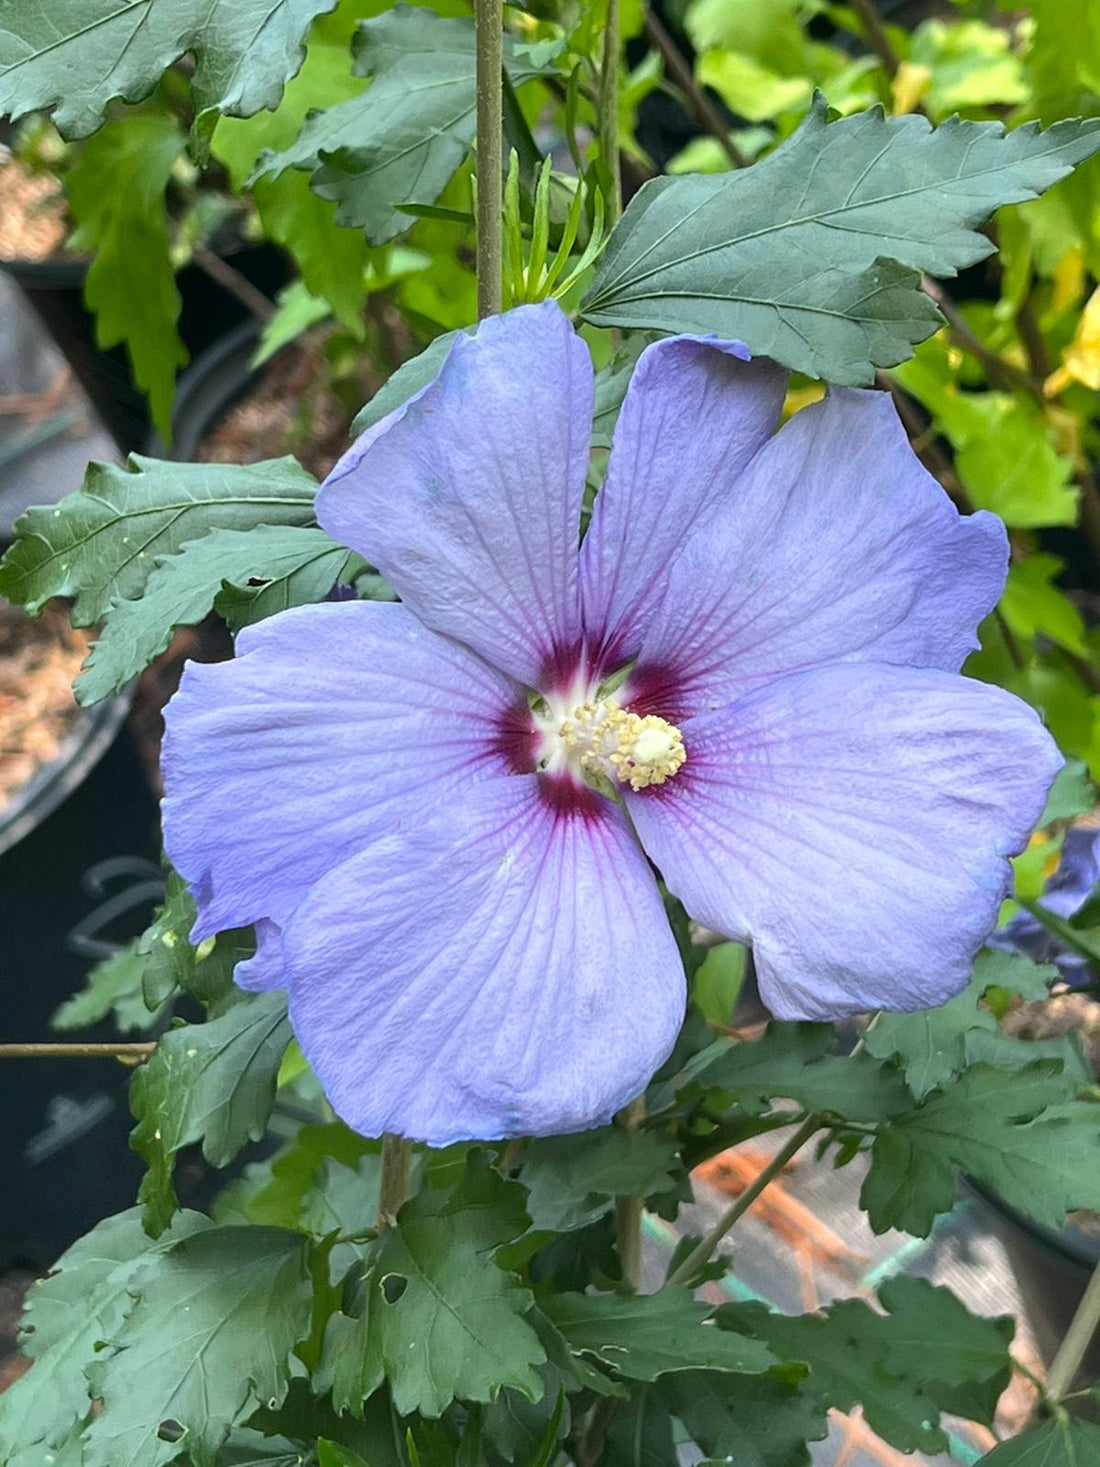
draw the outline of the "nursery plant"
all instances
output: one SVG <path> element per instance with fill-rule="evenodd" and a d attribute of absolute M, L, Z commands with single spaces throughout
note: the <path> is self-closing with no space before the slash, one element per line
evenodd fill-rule
<path fill-rule="evenodd" d="M 73 1063 L 132 1063 L 133 1145 L 148 1167 L 136 1205 L 79 1238 L 29 1295 L 24 1324 L 31 1369 L 0 1396 L 0 1459 L 14 1467 L 309 1464 L 313 1467 L 662 1467 L 683 1460 L 795 1467 L 849 1409 L 900 1452 L 957 1450 L 959 1418 L 988 1427 L 1019 1359 L 1012 1319 L 974 1316 L 948 1290 L 908 1276 L 800 1317 L 720 1293 L 738 1221 L 802 1148 L 862 1171 L 860 1202 L 872 1229 L 928 1236 L 967 1174 L 1039 1223 L 1100 1206 L 1100 1092 L 1072 1035 L 1031 1043 L 997 1030 L 1014 1005 L 1045 998 L 1060 972 L 994 931 L 1051 931 L 1091 984 L 1099 951 L 1093 901 L 1062 917 L 1042 899 L 1070 824 L 1096 804 L 1100 659 L 1087 616 L 1100 541 L 1095 455 L 1100 379 L 1100 27 L 1088 3 L 956 4 L 954 13 L 896 27 L 868 0 L 698 0 L 657 11 L 628 2 L 388 6 L 370 0 L 48 0 L 0 7 L 0 111 L 51 128 L 103 341 L 123 341 L 166 429 L 180 350 L 174 275 L 186 229 L 172 191 L 220 192 L 293 257 L 299 276 L 262 320 L 262 355 L 321 327 L 386 376 L 321 485 L 292 457 L 239 466 L 135 457 L 90 467 L 80 490 L 23 516 L 0 570 L 0 593 L 36 614 L 58 597 L 97 639 L 74 687 L 85 705 L 123 690 L 186 627 L 218 612 L 237 641 L 233 659 L 189 666 L 164 720 L 166 900 L 147 933 L 94 970 L 64 1022 L 116 1013 L 128 1036 Z M 1032 1424 L 987 1454 L 993 1467 L 1100 1462 L 1100 1428 L 1080 1416 L 1079 1366 L 1100 1314 L 1095 1280 L 1038 1393 Z M 642 1272 L 642 1217 L 677 1223 L 701 1161 L 774 1131 L 771 1159 L 705 1236 L 681 1227 L 660 1270 Z M 208 1215 L 178 1205 L 173 1164 L 190 1147 L 228 1176 Z M 748 1038 L 735 1017 L 748 954 L 772 1024 Z M 13 1080 L 36 1047 L 0 1044 Z"/>

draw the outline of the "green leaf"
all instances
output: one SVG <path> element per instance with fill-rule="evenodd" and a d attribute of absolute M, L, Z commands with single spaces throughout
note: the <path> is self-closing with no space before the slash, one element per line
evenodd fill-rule
<path fill-rule="evenodd" d="M 716 1327 L 713 1307 L 697 1302 L 688 1289 L 667 1286 L 653 1295 L 593 1295 L 570 1293 L 549 1295 L 539 1302 L 544 1313 L 562 1335 L 574 1356 L 589 1355 L 631 1380 L 652 1381 L 670 1372 L 700 1368 L 746 1374 L 766 1372 L 778 1363 L 771 1353 L 755 1341 Z"/>
<path fill-rule="evenodd" d="M 610 447 L 614 428 L 639 356 L 653 338 L 638 332 L 629 336 L 617 347 L 610 361 L 596 375 L 592 442 L 594 448 Z"/>
<path fill-rule="evenodd" d="M 1091 1102 L 1066 1101 L 1066 1078 L 1060 1061 L 1041 1060 L 1019 1069 L 1003 1070 L 979 1062 L 907 1114 L 881 1129 L 873 1145 L 871 1168 L 863 1184 L 861 1202 L 876 1233 L 894 1227 L 927 1237 L 936 1215 L 954 1206 L 956 1175 L 965 1171 L 1003 1197 L 1007 1203 L 1050 1227 L 1061 1227 L 1068 1211 L 1084 1208 L 1100 1210 L 1100 1108 Z"/>
<path fill-rule="evenodd" d="M 323 532 L 301 531 L 318 537 L 311 540 L 311 551 L 299 560 L 296 554 L 279 563 L 269 562 L 262 573 L 243 583 L 225 582 L 215 598 L 214 607 L 233 633 L 290 607 L 318 602 L 325 598 L 334 585 L 341 583 L 355 583 L 362 591 L 363 585 L 360 575 L 364 563 L 360 557 L 322 536 Z M 299 550 L 305 550 L 304 542 L 299 542 Z"/>
<path fill-rule="evenodd" d="M 331 318 L 333 313 L 330 301 L 312 294 L 301 279 L 296 279 L 279 292 L 275 312 L 263 327 L 259 344 L 250 362 L 251 367 L 261 367 L 289 343 L 295 340 L 316 325 Z"/>
<path fill-rule="evenodd" d="M 85 301 L 96 317 L 96 337 L 101 348 L 125 343 L 136 383 L 148 395 L 152 421 L 165 442 L 171 439 L 175 370 L 186 363 L 189 355 L 176 329 L 181 307 L 170 254 L 166 189 L 174 167 L 185 147 L 186 137 L 175 118 L 148 113 L 136 113 L 111 121 L 80 149 L 64 180 L 69 207 L 80 228 L 80 240 L 95 251 L 85 284 Z"/>
<path fill-rule="evenodd" d="M 282 1437 L 268 1437 L 247 1428 L 235 1428 L 231 1432 L 218 1456 L 218 1467 L 304 1467 L 308 1461 L 307 1448 L 302 1444 L 292 1442 Z"/>
<path fill-rule="evenodd" d="M 309 1330 L 312 1293 L 305 1240 L 287 1231 L 239 1226 L 213 1227 L 175 1244 L 141 1276 L 137 1304 L 112 1342 L 117 1348 L 89 1368 L 90 1386 L 103 1405 L 85 1436 L 85 1467 L 162 1467 L 186 1451 L 198 1467 L 213 1467 L 214 1456 L 231 1429 L 259 1405 L 277 1406 L 288 1389 L 290 1352 Z M 176 1422 L 185 1434 L 177 1440 L 163 1440 L 159 1434 L 162 1422 Z"/>
<path fill-rule="evenodd" d="M 735 339 L 798 370 L 845 385 L 870 382 L 875 367 L 897 364 L 935 328 L 936 314 L 920 290 L 915 270 L 948 276 L 989 254 L 994 246 L 975 230 L 999 205 L 1036 196 L 1100 146 L 1100 120 L 1059 124 L 1042 134 L 1030 123 L 1006 135 L 1000 124 L 952 120 L 933 131 L 920 116 L 885 118 L 876 109 L 826 125 L 824 103 L 819 100 L 794 136 L 761 163 L 729 175 L 664 178 L 647 182 L 630 203 L 606 250 L 580 309 L 594 325 L 682 332 L 710 332 Z"/>
<path fill-rule="evenodd" d="M 528 1189 L 527 1208 L 534 1230 L 568 1233 L 586 1226 L 612 1209 L 615 1195 L 647 1196 L 671 1191 L 678 1185 L 675 1141 L 644 1131 L 629 1131 L 621 1127 L 609 1126 L 576 1135 L 531 1140 L 526 1147 L 518 1180 Z"/>
<path fill-rule="evenodd" d="M 883 1066 L 867 1053 L 839 1056 L 829 1052 L 835 1044 L 835 1033 L 830 1025 L 771 1023 L 762 1038 L 752 1041 L 717 1039 L 698 1054 L 684 1068 L 681 1089 L 689 1085 L 718 1090 L 736 1100 L 743 1109 L 762 1112 L 770 1108 L 773 1096 L 789 1097 L 809 1111 L 833 1113 L 850 1120 L 876 1122 L 906 1110 L 911 1102 L 901 1075 Z"/>
<path fill-rule="evenodd" d="M 0 1394 L 0 1457 L 7 1463 L 14 1453 L 37 1442 L 59 1448 L 73 1428 L 91 1409 L 85 1370 L 95 1359 L 101 1341 L 114 1339 L 135 1303 L 133 1287 L 144 1265 L 186 1236 L 209 1226 L 207 1219 L 193 1212 L 179 1213 L 161 1241 L 152 1244 L 141 1226 L 140 1211 L 136 1208 L 104 1220 L 65 1252 L 48 1277 L 35 1281 L 28 1295 L 23 1322 L 25 1352 L 35 1361 L 34 1368 Z"/>
<path fill-rule="evenodd" d="M 436 377 L 447 357 L 458 332 L 452 331 L 435 338 L 422 352 L 399 367 L 358 413 L 352 425 L 352 433 L 358 436 L 400 407 Z"/>
<path fill-rule="evenodd" d="M 292 1142 L 258 1172 L 262 1183 L 245 1197 L 243 1205 L 246 1216 L 254 1223 L 292 1228 L 324 1235 L 331 1229 L 332 1204 L 326 1201 L 334 1168 L 356 1178 L 359 1232 L 373 1224 L 378 1205 L 377 1178 L 371 1177 L 372 1185 L 367 1187 L 357 1169 L 368 1155 L 378 1154 L 379 1144 L 360 1137 L 340 1122 L 300 1126 Z"/>
<path fill-rule="evenodd" d="M 699 57 L 697 71 L 699 83 L 716 91 L 731 111 L 750 122 L 767 122 L 785 112 L 801 113 L 811 101 L 813 83 L 808 76 L 782 76 L 751 57 L 729 50 L 712 50 Z"/>
<path fill-rule="evenodd" d="M 1100 1426 L 1068 1416 L 1062 1416 L 1001 1444 L 982 1459 L 982 1467 L 1093 1467 L 1100 1459 Z"/>
<path fill-rule="evenodd" d="M 629 1399 L 617 1407 L 608 1424 L 604 1449 L 599 1461 L 607 1467 L 667 1467 L 671 1463 L 679 1461 L 673 1423 L 667 1402 L 657 1390 L 644 1386 L 632 1392 Z"/>
<path fill-rule="evenodd" d="M 321 1437 L 358 1453 L 374 1467 L 409 1467 L 409 1460 L 400 1442 L 401 1428 L 386 1390 L 379 1390 L 366 1405 L 361 1420 L 352 1421 L 337 1415 L 329 1399 L 313 1394 L 309 1380 L 296 1374 L 285 1397 L 276 1410 L 263 1406 L 249 1418 L 249 1426 L 268 1434 L 277 1432 L 296 1441 L 312 1443 Z"/>
<path fill-rule="evenodd" d="M 748 967 L 748 948 L 736 942 L 725 942 L 708 949 L 702 962 L 694 976 L 691 989 L 692 1000 L 709 1023 L 718 1027 L 729 1026 L 744 983 Z"/>
<path fill-rule="evenodd" d="M 1056 777 L 1039 823 L 1040 829 L 1058 820 L 1066 820 L 1090 812 L 1097 803 L 1097 790 L 1088 773 L 1087 767 L 1081 760 L 1067 760 Z"/>
<path fill-rule="evenodd" d="M 397 1413 L 438 1418 L 455 1399 L 488 1403 L 506 1386 L 536 1401 L 544 1386 L 535 1369 L 546 1357 L 537 1335 L 525 1318 L 533 1297 L 493 1260 L 495 1249 L 523 1234 L 528 1225 L 523 1189 L 491 1168 L 482 1153 L 473 1153 L 460 1185 L 450 1191 L 422 1190 L 402 1207 L 395 1226 L 385 1233 L 368 1277 L 363 1313 L 356 1319 L 337 1314 L 329 1321 L 318 1379 L 319 1388 L 331 1386 L 336 1409 L 356 1414 L 384 1376 L 389 1380 Z"/>
<path fill-rule="evenodd" d="M 134 103 L 150 93 L 164 72 L 189 51 L 197 58 L 191 84 L 197 114 L 213 109 L 242 117 L 277 104 L 285 81 L 297 70 L 302 58 L 301 40 L 313 16 L 332 7 L 334 0 L 128 0 L 46 0 L 10 9 L 0 33 L 0 112 L 16 119 L 29 111 L 48 110 L 64 137 L 84 137 L 96 130 L 109 103 L 118 97 Z"/>
<path fill-rule="evenodd" d="M 1029 8 L 1034 20 L 1034 30 L 1026 64 L 1038 103 L 1044 111 L 1065 105 L 1066 98 L 1075 98 L 1082 93 L 1091 100 L 1093 94 L 1100 92 L 1100 17 L 1090 0 L 1033 0 Z"/>
<path fill-rule="evenodd" d="M 485 1439 L 506 1463 L 540 1463 L 547 1467 L 555 1462 L 556 1442 L 568 1435 L 571 1424 L 571 1410 L 560 1373 L 548 1362 L 537 1368 L 543 1380 L 543 1394 L 538 1402 L 532 1402 L 515 1390 L 503 1389 L 495 1401 L 485 1408 L 483 1422 Z"/>
<path fill-rule="evenodd" d="M 132 455 L 125 467 L 92 463 L 80 488 L 56 505 L 31 508 L 15 524 L 15 541 L 0 564 L 0 595 L 25 606 L 35 616 L 52 596 L 74 597 L 73 625 L 92 626 L 104 615 L 113 600 L 140 596 L 158 556 L 174 554 L 183 544 L 217 528 L 249 530 L 259 525 L 312 525 L 316 481 L 290 457 L 246 466 L 180 463 Z"/>
<path fill-rule="evenodd" d="M 997 1021 L 993 1013 L 978 1006 L 986 990 L 994 986 L 1029 999 L 1046 998 L 1051 983 L 1057 978 L 1057 970 L 1049 965 L 1037 965 L 1023 955 L 986 949 L 977 956 L 971 981 L 962 994 L 936 1008 L 912 1014 L 880 1014 L 863 1038 L 866 1052 L 881 1059 L 898 1058 L 903 1062 L 906 1082 L 918 1100 L 963 1070 L 971 1057 L 967 1044 L 975 1031 L 997 1032 Z"/>
<path fill-rule="evenodd" d="M 183 991 L 208 1006 L 225 998 L 233 990 L 232 975 L 237 962 L 251 955 L 254 949 L 250 930 L 232 930 L 220 933 L 212 943 L 208 940 L 196 949 L 188 939 L 196 920 L 196 907 L 185 882 L 173 869 L 169 869 L 166 878 L 165 899 L 152 924 L 138 940 L 138 950 L 145 958 L 142 986 L 145 1002 L 149 1010 L 156 1010 L 178 991 Z"/>
<path fill-rule="evenodd" d="M 360 95 L 313 114 L 292 146 L 260 160 L 259 176 L 277 176 L 289 167 L 312 170 L 311 185 L 322 198 L 337 202 L 336 223 L 362 227 L 373 243 L 384 243 L 409 227 L 410 220 L 394 206 L 404 203 L 434 204 L 465 157 L 475 132 L 474 24 L 470 20 L 438 17 L 431 10 L 400 5 L 361 24 L 355 46 L 355 72 L 373 77 L 372 86 Z M 505 57 L 513 86 L 546 73 L 561 44 L 548 41 L 525 47 L 506 38 Z"/>
<path fill-rule="evenodd" d="M 930 73 L 930 86 L 922 101 L 937 118 L 964 108 L 1020 104 L 1026 100 L 1027 93 L 1020 60 L 1010 48 L 1010 32 L 979 21 L 957 21 L 952 24 L 930 19 L 913 32 L 908 60 L 914 65 L 927 67 Z"/>
<path fill-rule="evenodd" d="M 918 348 L 913 360 L 901 365 L 895 374 L 904 387 L 926 407 L 956 451 L 956 466 L 974 506 L 995 512 L 1016 528 L 1075 523 L 1078 493 L 1070 484 L 1073 462 L 1056 451 L 1054 435 L 1040 408 L 1021 396 L 996 391 L 970 392 L 959 383 L 960 362 L 942 334 Z"/>
<path fill-rule="evenodd" d="M 117 1031 L 123 1033 L 149 1028 L 155 1016 L 146 1004 L 143 995 L 143 976 L 147 960 L 136 940 L 95 965 L 89 973 L 84 988 L 60 1005 L 51 1017 L 51 1027 L 60 1031 L 78 1030 L 92 1026 L 112 1013 Z"/>
<path fill-rule="evenodd" d="M 248 530 L 215 529 L 201 538 L 184 543 L 176 554 L 158 557 L 139 598 L 114 600 L 107 611 L 99 635 L 73 687 L 80 704 L 90 705 L 123 687 L 167 647 L 176 627 L 197 624 L 218 601 L 250 619 L 261 591 L 276 587 L 269 610 L 321 600 L 357 557 L 319 529 L 288 526 L 258 525 Z M 226 583 L 240 588 L 226 599 L 221 592 Z"/>
<path fill-rule="evenodd" d="M 800 1388 L 823 1406 L 847 1411 L 860 1404 L 869 1427 L 902 1451 L 946 1451 L 947 1437 L 937 1424 L 940 1413 L 960 1411 L 988 1424 L 1010 1374 L 1008 1348 L 1014 1329 L 1010 1317 L 990 1321 L 970 1314 L 955 1296 L 920 1279 L 897 1277 L 881 1288 L 879 1298 L 888 1313 L 880 1315 L 861 1300 L 845 1299 L 819 1314 L 788 1317 L 754 1304 L 722 1306 L 722 1324 L 754 1334 L 783 1359 L 808 1363 L 811 1372 Z"/>
<path fill-rule="evenodd" d="M 75 1430 L 59 1448 L 49 1448 L 42 1442 L 36 1443 L 18 1452 L 6 1461 L 5 1467 L 83 1467 L 82 1438 L 80 1431 Z"/>
<path fill-rule="evenodd" d="M 334 1442 L 319 1438 L 317 1442 L 317 1467 L 372 1467 L 359 1454 Z"/>
<path fill-rule="evenodd" d="M 718 1462 L 736 1462 L 739 1467 L 806 1467 L 811 1461 L 807 1443 L 825 1437 L 828 1427 L 824 1406 L 800 1383 L 796 1385 L 772 1375 L 740 1376 L 708 1371 L 693 1371 L 672 1375 L 661 1381 L 661 1390 L 672 1411 L 683 1423 L 699 1447 Z"/>
<path fill-rule="evenodd" d="M 161 1037 L 152 1056 L 133 1076 L 130 1105 L 138 1122 L 130 1142 L 151 1168 L 141 1187 L 147 1229 L 154 1237 L 161 1232 L 178 1205 L 170 1184 L 174 1154 L 183 1146 L 201 1141 L 204 1157 L 215 1166 L 224 1167 L 248 1141 L 262 1137 L 274 1101 L 279 1065 L 291 1035 L 285 1012 L 285 995 L 280 992 L 246 995 L 218 1017 L 201 1024 L 184 1025 Z"/>
<path fill-rule="evenodd" d="M 685 17 L 685 27 L 695 49 L 702 52 L 712 48 L 735 49 L 785 74 L 806 69 L 806 42 L 799 18 L 805 8 L 803 0 L 694 0 Z"/>
<path fill-rule="evenodd" d="M 280 177 L 257 179 L 251 194 L 266 235 L 289 251 L 302 278 L 295 286 L 316 301 L 324 301 L 341 322 L 359 336 L 362 331 L 363 278 L 370 251 L 361 231 L 336 226 L 334 205 L 313 193 L 304 174 L 289 172 Z M 234 188 L 241 191 L 261 152 L 289 147 L 320 98 L 328 107 L 361 93 L 366 82 L 351 74 L 350 44 L 363 7 L 344 2 L 333 13 L 317 18 L 307 38 L 306 58 L 298 74 L 287 85 L 278 108 L 243 119 L 222 117 L 211 137 L 211 152 L 228 167 Z M 263 335 L 269 340 L 270 325 Z"/>
<path fill-rule="evenodd" d="M 1012 631 L 1018 636 L 1030 640 L 1041 634 L 1073 654 L 1088 659 L 1090 654 L 1081 613 L 1062 591 L 1052 584 L 1053 578 L 1061 572 L 1064 564 L 1058 557 L 1043 553 L 1037 553 L 1010 565 L 1008 578 L 1000 605 L 1001 612 Z"/>
<path fill-rule="evenodd" d="M 1077 523 L 1078 492 L 1071 482 L 1074 470 L 1072 460 L 1057 453 L 1040 412 L 1028 403 L 1004 394 L 989 392 L 970 395 L 970 411 L 976 421 L 976 430 L 956 445 L 955 466 L 973 504 L 998 514 L 1011 527 L 1030 528 Z"/>

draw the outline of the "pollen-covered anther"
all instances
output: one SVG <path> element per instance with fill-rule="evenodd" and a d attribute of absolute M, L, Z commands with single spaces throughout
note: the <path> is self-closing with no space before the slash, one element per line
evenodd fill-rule
<path fill-rule="evenodd" d="M 687 755 L 680 729 L 657 715 L 640 716 L 622 709 L 611 699 L 581 705 L 559 728 L 559 738 L 574 756 L 579 753 L 580 769 L 590 777 L 609 776 L 636 791 L 663 783 L 677 773 L 685 762 Z"/>

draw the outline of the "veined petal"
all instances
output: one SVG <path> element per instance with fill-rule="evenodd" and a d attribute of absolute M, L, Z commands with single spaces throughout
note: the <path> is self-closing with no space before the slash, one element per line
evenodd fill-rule
<path fill-rule="evenodd" d="M 750 360 L 747 348 L 738 343 L 686 335 L 657 342 L 640 354 L 615 430 L 607 471 L 581 551 L 581 584 L 587 642 L 598 671 L 609 671 L 636 657 L 664 594 L 670 564 L 696 525 L 732 493 L 738 476 L 775 430 L 783 404 L 787 373 L 766 359 Z"/>
<path fill-rule="evenodd" d="M 426 389 L 361 436 L 324 482 L 317 497 L 317 519 L 329 533 L 373 561 L 424 624 L 457 638 L 526 684 L 545 688 L 573 669 L 581 628 L 577 568 L 579 528 L 593 410 L 593 369 L 587 349 L 555 302 L 548 302 L 484 320 L 474 336 L 459 335 L 440 373 Z"/>
<path fill-rule="evenodd" d="M 524 702 L 519 687 L 458 644 L 429 631 L 402 605 L 345 601 L 292 609 L 242 632 L 236 659 L 218 664 L 189 664 L 165 715 L 163 831 L 167 854 L 190 886 L 200 910 L 194 938 L 266 917 L 282 925 L 311 883 L 379 835 L 394 828 L 423 801 L 436 802 L 452 786 L 510 767 L 507 744 L 508 721 Z M 260 976 L 266 962 L 255 958 L 255 983 L 273 986 Z"/>
<path fill-rule="evenodd" d="M 756 456 L 719 508 L 693 536 L 671 569 L 666 601 L 653 621 L 630 685 L 633 698 L 659 714 L 682 717 L 722 707 L 756 685 L 787 673 L 844 659 L 956 670 L 976 643 L 975 629 L 1000 596 L 1007 568 L 1007 538 L 1001 521 L 985 511 L 963 518 L 913 453 L 888 394 L 836 388 L 821 402 L 800 410 Z"/>
<path fill-rule="evenodd" d="M 427 821 L 418 821 L 379 841 L 323 878 L 299 908 L 284 933 L 292 1025 L 336 1112 L 364 1135 L 393 1131 L 438 1146 L 461 1140 L 570 1132 L 607 1122 L 616 1110 L 640 1093 L 671 1048 L 682 1020 L 685 998 L 683 971 L 650 867 L 615 806 L 587 790 L 576 803 L 556 803 L 537 775 L 485 780 Z"/>
<path fill-rule="evenodd" d="M 282 949 L 282 930 L 276 923 L 266 918 L 260 918 L 255 921 L 256 950 L 253 956 L 237 964 L 233 972 L 233 979 L 238 987 L 254 992 L 269 991 L 285 986 L 286 978 Z"/>
<path fill-rule="evenodd" d="M 753 944 L 763 1000 L 781 1018 L 828 1019 L 875 1008 L 909 1012 L 943 1002 L 966 985 L 974 953 L 994 926 L 1011 878 L 1007 857 L 1023 848 L 1062 760 L 1032 709 L 1001 689 L 938 671 L 839 664 L 778 680 L 716 714 L 691 719 L 683 730 L 688 762 L 673 780 L 627 799 L 639 835 L 668 885 L 700 923 Z"/>

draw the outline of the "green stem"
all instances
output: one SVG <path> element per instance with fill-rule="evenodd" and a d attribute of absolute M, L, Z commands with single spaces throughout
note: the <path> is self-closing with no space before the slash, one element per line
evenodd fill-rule
<path fill-rule="evenodd" d="M 112 1043 L 95 1043 L 29 1042 L 27 1043 L 0 1043 L 0 1059 L 25 1058 L 69 1058 L 112 1057 L 127 1060 L 144 1060 L 152 1054 L 156 1046 L 154 1042 Z"/>
<path fill-rule="evenodd" d="M 476 274 L 478 319 L 500 313 L 502 304 L 502 191 L 503 169 L 502 139 L 503 127 L 503 0 L 475 0 L 476 52 L 477 218 Z"/>
<path fill-rule="evenodd" d="M 1067 1331 L 1055 1355 L 1046 1377 L 1046 1395 L 1049 1402 L 1058 1403 L 1068 1395 L 1092 1339 L 1100 1325 L 1100 1263 L 1095 1268 Z"/>
<path fill-rule="evenodd" d="M 852 7 L 861 23 L 868 46 L 877 54 L 889 76 L 893 78 L 900 66 L 900 59 L 888 35 L 876 8 L 874 0 L 851 0 Z"/>
<path fill-rule="evenodd" d="M 652 10 L 646 10 L 645 27 L 648 38 L 661 54 L 668 72 L 684 95 L 684 99 L 698 123 L 718 141 L 734 169 L 746 166 L 747 160 L 733 142 L 725 119 L 704 90 L 696 81 L 692 68 L 659 18 Z"/>
<path fill-rule="evenodd" d="M 818 1115 L 810 1115 L 798 1128 L 780 1150 L 761 1171 L 756 1179 L 722 1216 L 719 1221 L 672 1273 L 667 1281 L 669 1286 L 682 1284 L 692 1277 L 698 1268 L 709 1260 L 724 1237 L 806 1142 L 822 1127 L 823 1121 Z"/>
<path fill-rule="evenodd" d="M 615 1208 L 616 1242 L 622 1270 L 623 1288 L 636 1293 L 640 1282 L 642 1198 L 633 1194 L 616 1197 Z M 631 1131 L 638 1129 L 645 1117 L 645 1100 L 643 1095 L 621 1110 L 616 1119 L 623 1129 Z"/>
<path fill-rule="evenodd" d="M 607 198 L 607 224 L 609 229 L 614 227 L 622 212 L 622 185 L 618 133 L 620 42 L 619 0 L 607 0 L 607 11 L 603 39 L 599 108 L 599 140 L 601 156 L 609 176 L 609 190 Z"/>
<path fill-rule="evenodd" d="M 1020 896 L 1016 896 L 1017 904 L 1026 910 L 1033 916 L 1049 931 L 1056 936 L 1068 947 L 1094 964 L 1099 960 L 1096 948 L 1065 920 L 1036 901 Z"/>
<path fill-rule="evenodd" d="M 382 1169 L 378 1211 L 376 1227 L 379 1232 L 393 1226 L 399 1209 L 408 1196 L 412 1149 L 411 1142 L 394 1133 L 386 1133 L 382 1139 Z"/>

